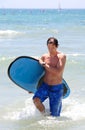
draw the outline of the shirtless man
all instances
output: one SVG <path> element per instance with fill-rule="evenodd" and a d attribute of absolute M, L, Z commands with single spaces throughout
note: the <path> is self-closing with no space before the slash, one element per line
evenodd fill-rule
<path fill-rule="evenodd" d="M 45 111 L 45 105 L 44 107 L 43 103 L 47 98 L 49 98 L 50 112 L 51 115 L 54 116 L 60 116 L 60 114 L 62 106 L 63 89 L 62 81 L 63 73 L 66 61 L 66 55 L 65 55 L 57 50 L 58 48 L 58 40 L 56 38 L 52 37 L 50 37 L 47 41 L 48 53 L 43 55 L 40 59 L 39 62 L 45 69 L 45 73 L 43 82 L 41 86 L 39 87 L 37 91 L 33 97 L 33 101 L 37 109 L 42 113 L 46 112 Z"/>

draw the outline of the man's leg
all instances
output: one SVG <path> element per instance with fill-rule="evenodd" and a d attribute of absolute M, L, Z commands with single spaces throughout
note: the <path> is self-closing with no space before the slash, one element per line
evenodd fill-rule
<path fill-rule="evenodd" d="M 36 98 L 33 99 L 33 101 L 37 109 L 42 113 L 46 112 L 45 111 L 45 108 L 43 104 L 41 103 L 40 99 L 36 97 Z"/>
<path fill-rule="evenodd" d="M 33 97 L 33 101 L 36 107 L 40 112 L 44 113 L 45 112 L 45 108 L 43 104 L 41 103 L 44 102 L 48 97 L 48 85 L 44 83 L 42 83 L 42 84 L 38 89 L 34 95 Z"/>
<path fill-rule="evenodd" d="M 59 85 L 51 87 L 50 93 L 49 93 L 50 107 L 50 111 L 52 116 L 60 116 L 60 114 L 62 106 L 62 101 L 63 93 L 63 89 L 62 85 Z"/>

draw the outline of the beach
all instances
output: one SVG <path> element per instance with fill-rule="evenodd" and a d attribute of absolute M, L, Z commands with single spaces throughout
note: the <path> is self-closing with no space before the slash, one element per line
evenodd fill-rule
<path fill-rule="evenodd" d="M 68 10 L 62 9 L 63 10 L 51 9 L 0 9 L 0 90 L 1 88 L 0 95 L 0 130 L 37 130 L 72 130 L 76 130 L 85 129 L 85 95 L 85 83 L 84 79 L 85 75 L 85 9 L 72 9 Z M 40 112 L 36 109 L 32 101 L 33 94 L 28 94 L 27 92 L 16 85 L 9 79 L 8 74 L 8 68 L 11 62 L 16 58 L 20 56 L 24 56 L 39 57 L 44 53 L 48 52 L 46 43 L 47 39 L 52 36 L 55 37 L 59 40 L 59 50 L 66 54 L 67 60 L 63 77 L 67 82 L 71 90 L 70 96 L 63 100 L 63 105 L 61 115 L 60 117 L 42 116 Z M 48 100 L 44 103 L 47 110 L 49 110 Z"/>

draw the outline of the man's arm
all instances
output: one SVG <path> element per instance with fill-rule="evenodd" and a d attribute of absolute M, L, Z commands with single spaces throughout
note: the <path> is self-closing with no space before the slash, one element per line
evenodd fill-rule
<path fill-rule="evenodd" d="M 44 58 L 44 56 L 43 56 L 39 59 L 39 63 L 43 66 L 45 65 Z"/>
<path fill-rule="evenodd" d="M 66 54 L 65 56 L 64 54 L 60 56 L 59 61 L 57 65 L 58 72 L 59 71 L 63 71 L 64 67 L 65 67 L 66 59 Z"/>

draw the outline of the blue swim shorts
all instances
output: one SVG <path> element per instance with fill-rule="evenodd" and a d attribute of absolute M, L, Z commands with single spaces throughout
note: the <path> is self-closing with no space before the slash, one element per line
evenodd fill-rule
<path fill-rule="evenodd" d="M 37 97 L 38 98 L 39 98 L 41 102 L 43 102 L 48 98 L 49 98 L 50 112 L 51 115 L 54 116 L 60 116 L 60 114 L 62 106 L 63 91 L 63 84 L 53 85 L 49 85 L 43 82 L 42 84 L 38 89 L 33 97 L 33 99 Z"/>

